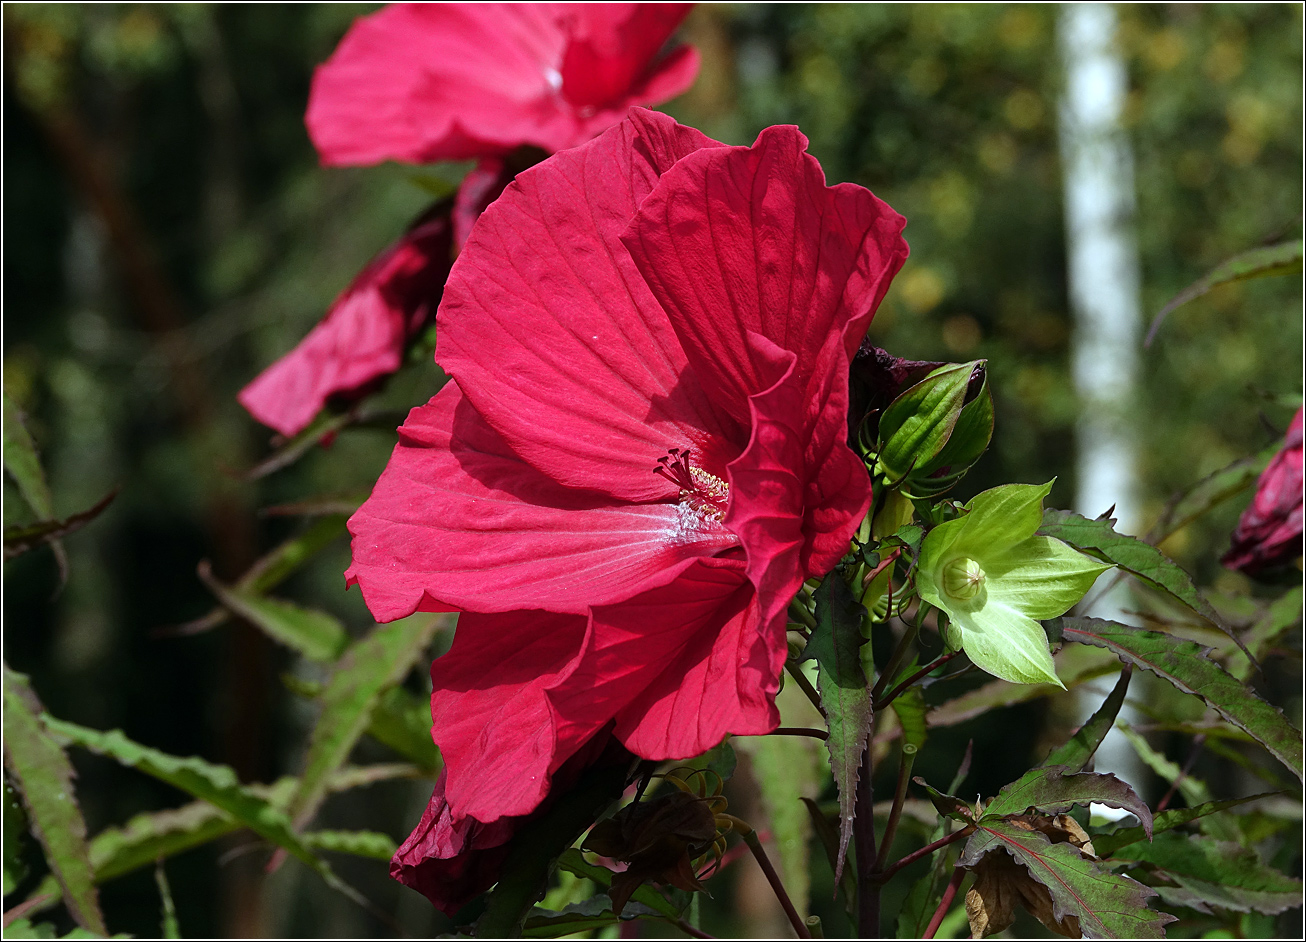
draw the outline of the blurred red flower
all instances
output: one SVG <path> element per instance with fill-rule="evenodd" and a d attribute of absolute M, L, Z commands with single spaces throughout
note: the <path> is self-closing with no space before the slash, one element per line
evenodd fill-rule
<path fill-rule="evenodd" d="M 455 253 L 484 207 L 494 200 L 523 165 L 522 147 L 539 149 L 524 162 L 583 142 L 621 120 L 630 105 L 658 103 L 684 91 L 693 81 L 700 61 L 693 47 L 680 46 L 661 56 L 662 48 L 693 4 L 439 4 L 395 4 L 356 21 L 331 57 L 315 73 L 305 122 L 324 165 L 372 164 L 388 159 L 412 162 L 478 158 L 455 198 L 375 258 L 334 302 L 324 318 L 297 347 L 269 367 L 240 393 L 238 400 L 259 421 L 288 437 L 301 431 L 328 402 L 352 402 L 362 397 L 398 368 L 407 345 L 428 326 Z"/>
<path fill-rule="evenodd" d="M 1253 501 L 1244 512 L 1232 536 L 1230 548 L 1221 560 L 1225 566 L 1254 576 L 1287 566 L 1303 555 L 1303 410 L 1299 409 L 1288 429 L 1283 447 L 1260 475 Z"/>
<path fill-rule="evenodd" d="M 445 799 L 453 815 L 487 824 L 534 810 L 548 793 L 551 775 L 606 723 L 629 751 L 649 759 L 694 757 L 730 734 L 758 734 L 777 725 L 774 697 L 786 652 L 786 608 L 803 581 L 833 569 L 870 503 L 867 470 L 846 444 L 849 361 L 907 251 L 902 218 L 863 187 L 830 186 L 795 127 L 768 128 L 752 147 L 726 147 L 655 112 L 637 111 L 592 143 L 562 153 L 525 172 L 482 217 L 451 274 L 438 315 L 439 361 L 454 381 L 408 417 L 393 455 L 368 502 L 350 519 L 354 561 L 347 574 L 380 621 L 422 610 L 463 611 L 452 650 L 433 664 L 433 735 L 448 765 Z"/>

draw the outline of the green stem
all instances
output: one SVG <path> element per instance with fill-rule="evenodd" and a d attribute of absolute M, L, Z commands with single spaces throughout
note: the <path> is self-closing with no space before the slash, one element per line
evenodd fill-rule
<path fill-rule="evenodd" d="M 813 615 L 800 600 L 796 598 L 789 603 L 788 610 L 788 614 L 791 619 L 805 626 L 810 630 L 816 630 L 817 623 Z"/>
<path fill-rule="evenodd" d="M 817 728 L 801 727 L 778 727 L 766 735 L 797 736 L 805 736 L 823 740 L 827 740 L 829 735 L 826 731 Z"/>
<path fill-rule="evenodd" d="M 933 661 L 896 686 L 890 693 L 874 703 L 874 710 L 878 712 L 885 708 L 907 689 L 918 681 L 958 656 L 962 652 L 946 653 Z"/>
<path fill-rule="evenodd" d="M 872 691 L 872 701 L 880 701 L 884 687 L 896 674 L 906 660 L 909 652 L 919 634 L 925 614 L 929 607 L 928 602 L 919 601 L 915 621 L 908 627 Z"/>
<path fill-rule="evenodd" d="M 918 747 L 905 742 L 901 751 L 898 779 L 890 814 L 880 844 L 875 868 L 877 872 L 884 870 L 900 818 L 915 757 Z"/>
<path fill-rule="evenodd" d="M 802 671 L 801 667 L 790 661 L 786 661 L 785 667 L 790 676 L 824 717 L 825 712 L 821 705 L 820 696 Z"/>

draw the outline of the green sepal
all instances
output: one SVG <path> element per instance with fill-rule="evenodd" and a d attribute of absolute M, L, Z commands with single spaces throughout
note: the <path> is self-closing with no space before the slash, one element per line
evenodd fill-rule
<path fill-rule="evenodd" d="M 891 480 L 901 479 L 913 471 L 929 466 L 945 448 L 963 410 L 967 388 L 973 372 L 984 361 L 974 361 L 966 364 L 952 364 L 938 368 L 897 397 L 885 411 L 880 421 L 880 437 L 879 462 Z"/>

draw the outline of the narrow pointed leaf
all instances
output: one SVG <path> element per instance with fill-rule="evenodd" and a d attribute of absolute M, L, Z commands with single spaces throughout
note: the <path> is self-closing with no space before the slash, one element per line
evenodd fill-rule
<path fill-rule="evenodd" d="M 927 708 L 921 688 L 917 686 L 908 689 L 893 700 L 891 706 L 898 719 L 902 729 L 904 745 L 910 745 L 919 750 L 923 747 L 927 738 Z"/>
<path fill-rule="evenodd" d="M 1303 757 L 1302 734 L 1287 721 L 1281 710 L 1266 702 L 1208 658 L 1210 648 L 1164 634 L 1094 618 L 1064 617 L 1061 621 L 1061 630 L 1065 639 L 1109 649 L 1124 661 L 1144 668 L 1165 679 L 1182 691 L 1199 697 L 1231 723 L 1247 732 L 1294 772 L 1300 781 L 1303 777 Z"/>
<path fill-rule="evenodd" d="M 814 594 L 817 625 L 806 648 L 807 653 L 816 659 L 818 667 L 818 687 L 829 728 L 826 744 L 840 805 L 839 851 L 836 860 L 836 883 L 841 875 L 848 845 L 852 835 L 855 812 L 855 793 L 872 718 L 870 690 L 861 664 L 860 649 L 863 639 L 859 631 L 864 610 L 853 597 L 841 575 L 836 571 L 825 578 Z"/>
<path fill-rule="evenodd" d="M 295 650 L 311 660 L 330 663 L 341 655 L 349 643 L 348 633 L 340 620 L 327 613 L 303 608 L 288 602 L 238 588 L 225 586 L 212 576 L 206 563 L 201 563 L 198 571 L 201 578 L 227 609 L 253 624 L 274 640 Z"/>
<path fill-rule="evenodd" d="M 210 763 L 197 757 L 176 757 L 134 742 L 118 730 L 102 732 L 47 716 L 43 717 L 45 726 L 55 737 L 116 761 L 174 786 L 223 810 L 272 843 L 284 848 L 313 869 L 325 873 L 323 865 L 292 830 L 287 815 L 268 801 L 241 784 L 231 767 Z"/>
<path fill-rule="evenodd" d="M 1208 802 L 1194 807 L 1169 810 L 1155 814 L 1153 824 L 1153 836 L 1224 810 L 1269 796 L 1276 793 L 1265 793 L 1242 798 Z M 1107 834 L 1093 836 L 1093 844 L 1098 856 L 1103 859 L 1116 856 L 1118 851 L 1140 841 L 1147 841 L 1148 837 L 1141 825 L 1126 828 Z"/>
<path fill-rule="evenodd" d="M 38 457 L 35 444 L 26 426 L 24 414 L 6 393 L 0 393 L 3 400 L 3 462 L 5 469 L 15 482 L 21 495 L 38 520 L 51 520 L 55 518 L 52 496 Z M 51 544 L 62 576 L 66 575 L 67 561 L 62 545 L 55 539 Z"/>
<path fill-rule="evenodd" d="M 1169 596 L 1187 607 L 1230 637 L 1250 659 L 1251 655 L 1227 623 L 1202 595 L 1187 572 L 1167 558 L 1159 549 L 1135 537 L 1117 533 L 1110 519 L 1089 520 L 1072 512 L 1050 509 L 1045 511 L 1039 533 L 1059 539 L 1081 551 L 1109 562 L 1132 575 L 1144 584 Z"/>
<path fill-rule="evenodd" d="M 1112 727 L 1127 693 L 1133 667 L 1126 664 L 1115 686 L 1102 705 L 1086 723 L 1063 745 L 1054 749 L 1042 763 L 1042 767 L 1064 766 L 1073 771 L 1081 771 L 1088 765 L 1100 744 Z"/>
<path fill-rule="evenodd" d="M 995 679 L 936 707 L 926 716 L 930 728 L 956 725 L 997 708 L 1063 693 L 1063 689 L 1052 684 L 1025 685 Z M 1067 648 L 1057 656 L 1058 674 L 1067 690 L 1117 671 L 1118 665 L 1117 659 L 1106 654 L 1085 658 L 1074 658 L 1074 664 L 1068 664 L 1068 653 L 1083 649 Z"/>
<path fill-rule="evenodd" d="M 839 852 L 839 839 L 838 830 L 816 802 L 804 796 L 802 801 L 807 810 L 813 825 L 813 829 L 825 852 L 832 871 L 836 871 Z M 855 925 L 857 910 L 856 868 L 850 860 L 836 882 L 836 895 L 842 893 L 844 906 L 850 925 Z"/>
<path fill-rule="evenodd" d="M 913 782 L 926 790 L 937 812 L 942 816 L 956 820 L 969 823 L 974 816 L 971 808 L 965 801 L 950 794 L 943 793 L 928 784 L 923 778 L 915 776 Z"/>
<path fill-rule="evenodd" d="M 1258 247 L 1238 254 L 1224 261 L 1173 298 L 1158 312 L 1149 329 L 1144 345 L 1149 346 L 1167 315 L 1178 307 L 1203 295 L 1219 285 L 1262 277 L 1300 273 L 1302 269 L 1303 243 L 1302 239 L 1294 239 L 1273 245 Z"/>
<path fill-rule="evenodd" d="M 344 764 L 358 739 L 368 727 L 374 709 L 383 693 L 403 680 L 430 643 L 436 631 L 445 622 L 441 617 L 424 614 L 375 627 L 368 635 L 354 644 L 338 661 L 322 695 L 323 710 L 311 736 L 303 774 L 288 808 L 296 827 L 302 828 L 314 815 L 326 793 L 329 777 Z"/>
<path fill-rule="evenodd" d="M 1212 509 L 1237 495 L 1252 485 L 1282 446 L 1280 442 L 1276 442 L 1256 455 L 1243 457 L 1216 471 L 1175 495 L 1170 499 L 1157 521 L 1145 536 L 1145 542 L 1158 546 L 1170 535 L 1180 530 Z"/>
<path fill-rule="evenodd" d="M 397 850 L 397 843 L 388 835 L 371 831 L 318 830 L 305 833 L 302 838 L 306 845 L 316 850 L 342 853 L 389 862 Z"/>
<path fill-rule="evenodd" d="M 86 842 L 86 828 L 73 788 L 74 771 L 60 746 L 44 730 L 39 720 L 41 708 L 24 675 L 14 673 L 6 663 L 3 667 L 3 741 L 5 769 L 19 786 L 31 830 L 44 849 L 46 860 L 63 891 L 69 912 L 80 926 L 93 933 L 107 934 L 93 882 L 92 869 Z"/>
<path fill-rule="evenodd" d="M 436 770 L 440 762 L 440 754 L 431 737 L 431 715 L 428 699 L 417 696 L 402 687 L 395 686 L 384 692 L 375 705 L 367 729 L 368 735 L 389 747 L 425 770 Z"/>
<path fill-rule="evenodd" d="M 1046 814 L 1063 814 L 1076 804 L 1086 807 L 1094 802 L 1128 811 L 1138 818 L 1146 833 L 1150 834 L 1152 829 L 1152 813 L 1130 786 L 1113 775 L 1089 773 L 1067 774 L 1066 768 L 1034 768 L 1014 782 L 1004 787 L 986 809 L 981 822 L 1005 816 L 1023 814 L 1030 806 Z"/>
<path fill-rule="evenodd" d="M 43 520 L 32 525 L 6 528 L 4 532 L 4 559 L 10 559 L 46 543 L 52 544 L 64 537 L 80 529 L 100 515 L 109 505 L 119 492 L 115 489 L 91 508 L 71 516 L 64 520 Z"/>
<path fill-rule="evenodd" d="M 162 859 L 155 862 L 155 878 L 161 901 L 161 937 L 167 939 L 177 939 L 182 937 L 177 918 L 174 901 L 164 867 L 164 863 Z"/>
<path fill-rule="evenodd" d="M 1045 835 L 999 820 L 980 823 L 968 842 L 958 862 L 963 867 L 974 867 L 986 853 L 1004 851 L 1028 870 L 1031 877 L 1049 890 L 1056 918 L 1076 917 L 1084 937 L 1102 939 L 1164 939 L 1163 926 L 1175 918 L 1148 908 L 1147 900 L 1157 892 L 1127 877 L 1112 873 L 1068 843 L 1051 843 Z"/>
<path fill-rule="evenodd" d="M 1199 894 L 1208 905 L 1237 910 L 1276 914 L 1302 904 L 1302 883 L 1264 864 L 1254 850 L 1226 841 L 1218 841 L 1204 835 L 1191 835 L 1171 832 L 1157 836 L 1152 842 L 1137 842 L 1117 850 L 1116 858 L 1141 863 L 1149 863 L 1163 871 L 1182 886 Z"/>

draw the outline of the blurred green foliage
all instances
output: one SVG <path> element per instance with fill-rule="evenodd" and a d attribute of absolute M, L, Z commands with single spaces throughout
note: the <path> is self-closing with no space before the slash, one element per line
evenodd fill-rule
<path fill-rule="evenodd" d="M 248 781 L 297 772 L 312 711 L 277 679 L 283 669 L 312 684 L 325 678 L 246 627 L 226 627 L 193 637 L 156 637 L 154 629 L 202 616 L 214 602 L 194 571 L 202 558 L 228 583 L 298 525 L 255 509 L 318 494 L 365 492 L 386 462 L 393 434 L 351 430 L 291 468 L 251 485 L 240 474 L 266 453 L 269 436 L 235 405 L 236 391 L 303 336 L 353 274 L 430 201 L 413 168 L 319 169 L 301 123 L 311 75 L 356 15 L 371 6 L 7 5 L 4 10 L 4 390 L 27 415 L 61 516 L 90 506 L 116 485 L 122 494 L 101 520 L 66 540 L 72 578 L 54 603 L 58 572 L 47 550 L 5 565 L 5 658 L 32 680 L 52 714 L 174 752 L 229 763 Z M 747 143 L 767 124 L 798 123 L 831 180 L 865 184 L 907 217 L 912 255 L 871 328 L 876 342 L 903 357 L 987 361 L 998 416 L 993 447 L 958 490 L 961 499 L 993 484 L 1058 479 L 1053 504 L 1072 500 L 1075 402 L 1067 371 L 1070 339 L 1057 141 L 1056 7 L 1032 5 L 761 5 L 703 6 L 683 29 L 705 58 L 698 85 L 666 110 L 727 143 Z M 1298 5 L 1174 5 L 1120 7 L 1131 85 L 1127 118 L 1135 152 L 1145 317 L 1226 256 L 1301 232 L 1302 8 Z M 1143 487 L 1149 519 L 1175 490 L 1277 439 L 1302 388 L 1300 281 L 1271 279 L 1222 288 L 1173 313 L 1142 364 Z M 171 861 L 167 872 L 184 934 L 384 935 L 389 929 L 288 865 L 267 881 L 250 855 L 221 864 L 212 847 Z M 179 801 L 175 791 L 78 755 L 78 792 L 91 832 Z M 321 827 L 367 827 L 403 839 L 426 801 L 420 784 L 389 782 L 327 804 Z M 338 540 L 277 592 L 338 616 L 358 638 L 371 623 L 357 593 L 341 591 L 348 545 Z M 970 730 L 985 761 L 965 787 L 989 794 L 1028 764 L 1041 713 L 1022 703 L 1004 729 Z M 1249 583 L 1216 565 L 1245 497 L 1172 536 L 1164 547 L 1205 583 L 1236 593 Z M 415 935 L 438 930 L 425 901 L 386 880 L 383 866 L 344 861 L 338 869 Z M 148 935 L 158 932 L 160 899 L 144 870 L 101 892 L 110 928 Z M 777 929 L 735 902 L 750 891 L 730 884 L 704 911 L 704 928 L 720 934 Z M 380 399 L 400 410 L 424 400 L 441 380 L 434 365 L 418 365 L 395 379 Z M 917 765 L 927 779 L 947 781 L 956 756 Z M 25 521 L 11 481 L 5 480 L 5 525 Z M 813 866 L 813 902 L 832 897 L 831 874 Z M 1300 656 L 1272 679 L 1283 688 L 1300 686 Z M 355 755 L 382 761 L 394 754 L 365 742 Z M 28 841 L 29 884 L 44 875 Z M 421 171 L 455 181 L 461 167 Z M 420 669 L 406 686 L 422 693 Z"/>

